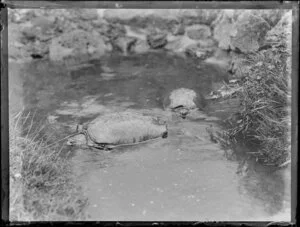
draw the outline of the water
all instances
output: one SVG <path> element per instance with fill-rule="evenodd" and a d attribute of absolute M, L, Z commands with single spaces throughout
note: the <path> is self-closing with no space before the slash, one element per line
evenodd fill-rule
<path fill-rule="evenodd" d="M 88 215 L 90 220 L 97 220 L 184 221 L 188 220 L 201 221 L 282 220 L 289 220 L 290 188 L 290 171 L 286 170 L 271 171 L 271 169 L 255 165 L 253 169 L 243 174 L 237 174 L 238 163 L 226 159 L 220 147 L 210 141 L 205 129 L 210 125 L 218 126 L 218 121 L 210 121 L 190 119 L 182 120 L 163 110 L 163 99 L 171 90 L 182 87 L 195 89 L 203 98 L 213 86 L 226 78 L 222 71 L 210 65 L 202 64 L 197 66 L 191 61 L 161 53 L 123 57 L 115 55 L 106 57 L 83 69 L 74 70 L 39 61 L 21 68 L 10 64 L 10 110 L 14 110 L 14 106 L 24 106 L 25 110 L 35 112 L 36 121 L 46 119 L 55 131 L 56 138 L 61 138 L 73 132 L 77 123 L 83 123 L 100 114 L 129 109 L 151 113 L 167 119 L 169 131 L 168 138 L 134 146 L 120 148 L 107 152 L 94 149 L 64 148 L 73 151 L 71 161 L 74 167 L 74 173 L 89 199 Z M 206 113 L 201 112 L 200 115 L 224 117 L 229 111 L 218 112 L 216 107 L 204 101 L 200 104 Z"/>

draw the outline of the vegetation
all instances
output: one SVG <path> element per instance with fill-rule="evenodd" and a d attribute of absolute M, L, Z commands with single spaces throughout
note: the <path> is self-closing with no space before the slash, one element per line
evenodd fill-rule
<path fill-rule="evenodd" d="M 245 54 L 240 54 L 233 60 L 235 64 L 235 74 L 240 80 L 238 84 L 241 88 L 236 90 L 236 94 L 241 102 L 241 106 L 240 110 L 228 119 L 227 124 L 228 128 L 223 135 L 231 144 L 242 144 L 255 149 L 247 152 L 258 161 L 268 165 L 274 165 L 279 166 L 290 159 L 290 148 L 288 124 L 289 117 L 288 110 L 288 97 L 289 89 L 288 82 L 290 75 L 290 71 L 287 65 L 288 59 L 291 53 L 288 46 L 286 33 L 282 32 L 272 36 L 264 48 L 257 53 Z"/>
<path fill-rule="evenodd" d="M 47 146 L 48 142 L 40 138 L 41 130 L 32 130 L 32 121 L 30 122 L 29 115 L 19 114 L 10 120 L 10 206 L 10 221 L 44 221 L 49 220 L 54 221 L 85 220 L 85 208 L 87 204 L 87 200 L 83 194 L 81 188 L 75 185 L 75 181 L 71 173 L 72 169 L 70 163 L 67 159 L 66 155 L 63 155 L 63 149 L 58 147 L 58 145 L 51 146 Z M 26 135 L 23 132 L 25 127 L 28 129 Z"/>

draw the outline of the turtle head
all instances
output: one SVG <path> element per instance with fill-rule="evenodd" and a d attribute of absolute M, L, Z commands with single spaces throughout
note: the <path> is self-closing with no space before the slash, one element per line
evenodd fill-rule
<path fill-rule="evenodd" d="M 86 136 L 84 133 L 80 133 L 80 134 L 75 135 L 71 137 L 67 140 L 66 144 L 70 146 L 77 146 L 86 145 L 87 141 Z"/>
<path fill-rule="evenodd" d="M 181 118 L 185 119 L 186 117 L 190 112 L 191 111 L 187 108 L 183 106 L 180 106 L 174 109 L 174 110 Z"/>

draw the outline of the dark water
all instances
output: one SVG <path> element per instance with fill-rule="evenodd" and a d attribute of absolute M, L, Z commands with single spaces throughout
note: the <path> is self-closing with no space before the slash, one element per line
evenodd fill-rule
<path fill-rule="evenodd" d="M 163 110 L 163 99 L 171 90 L 182 87 L 194 89 L 203 97 L 211 91 L 212 86 L 226 78 L 223 72 L 214 66 L 202 64 L 196 66 L 192 61 L 160 53 L 124 57 L 116 56 L 106 57 L 88 67 L 77 70 L 56 66 L 48 62 L 38 62 L 22 67 L 10 65 L 10 110 L 14 109 L 14 105 L 21 106 L 35 114 L 37 121 L 46 120 L 54 128 L 56 139 L 61 138 L 73 132 L 77 123 L 82 123 L 100 114 L 129 109 L 145 112 L 167 118 L 169 129 L 169 138 L 134 146 L 121 148 L 108 152 L 91 149 L 65 148 L 74 152 L 71 161 L 74 166 L 74 171 L 78 178 L 78 184 L 82 185 L 90 201 L 88 212 L 91 220 L 211 220 L 289 220 L 290 186 L 290 172 L 286 170 L 272 171 L 268 168 L 257 166 L 243 174 L 237 174 L 238 163 L 226 159 L 220 147 L 210 141 L 205 129 L 211 124 L 218 128 L 218 121 L 190 120 L 192 119 L 180 120 Z M 226 104 L 218 108 L 204 101 L 199 104 L 208 112 L 201 115 L 224 117 L 228 111 L 224 111 Z"/>

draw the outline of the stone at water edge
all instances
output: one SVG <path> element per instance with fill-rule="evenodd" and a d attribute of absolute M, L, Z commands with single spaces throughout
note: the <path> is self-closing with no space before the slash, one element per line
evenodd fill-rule
<path fill-rule="evenodd" d="M 133 45 L 132 50 L 135 53 L 145 53 L 149 51 L 150 47 L 147 41 L 145 40 L 137 40 L 137 42 Z"/>
<path fill-rule="evenodd" d="M 128 53 L 132 52 L 132 48 L 137 41 L 137 38 L 133 37 L 123 36 L 125 37 L 119 37 L 111 42 L 114 48 L 120 51 L 126 56 L 128 55 Z"/>
<path fill-rule="evenodd" d="M 242 12 L 238 17 L 235 23 L 236 33 L 235 35 L 231 37 L 231 44 L 232 44 L 234 48 L 238 48 L 241 52 L 245 53 L 249 53 L 258 50 L 260 46 L 262 46 L 264 38 L 267 32 L 271 28 L 269 24 L 261 17 L 257 15 L 253 15 L 252 13 L 248 12 Z"/>
<path fill-rule="evenodd" d="M 153 49 L 163 48 L 167 43 L 168 42 L 167 39 L 167 33 L 154 33 L 152 34 L 148 34 L 147 37 L 147 41 L 150 47 Z"/>

